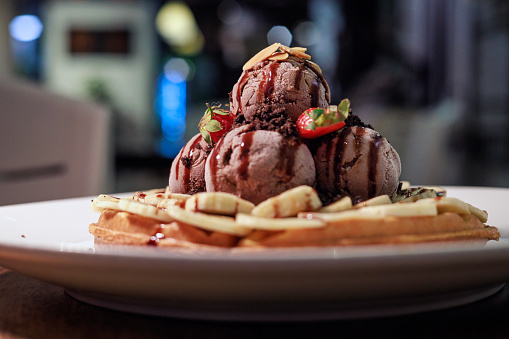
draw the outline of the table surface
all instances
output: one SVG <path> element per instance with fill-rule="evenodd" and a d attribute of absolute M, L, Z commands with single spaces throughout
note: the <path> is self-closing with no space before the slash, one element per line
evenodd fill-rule
<path fill-rule="evenodd" d="M 274 337 L 283 338 L 292 337 L 335 338 L 339 337 L 374 338 L 428 338 L 432 337 L 467 338 L 507 338 L 509 331 L 507 321 L 509 317 L 509 285 L 505 287 L 493 296 L 474 303 L 445 310 L 403 316 L 353 320 L 302 322 L 225 322 L 190 320 L 147 316 L 120 312 L 89 305 L 76 300 L 66 294 L 63 288 L 4 269 L 0 267 L 0 338 L 130 338 L 134 337 L 213 338 L 261 338 Z"/>

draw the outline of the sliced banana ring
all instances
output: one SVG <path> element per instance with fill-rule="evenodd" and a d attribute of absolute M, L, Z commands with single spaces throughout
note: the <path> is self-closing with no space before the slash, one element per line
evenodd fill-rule
<path fill-rule="evenodd" d="M 232 194 L 221 192 L 203 192 L 195 194 L 188 199 L 185 204 L 185 210 L 195 212 L 200 212 L 223 215 L 234 216 L 238 213 L 248 213 L 256 206 L 250 202 Z"/>
<path fill-rule="evenodd" d="M 299 213 L 299 218 L 314 219 L 318 219 L 328 223 L 348 219 L 382 218 L 389 216 L 403 217 L 410 216 L 432 216 L 437 215 L 437 209 L 436 205 L 430 204 L 393 204 L 387 205 L 370 206 L 357 209 L 348 210 L 343 212 L 327 213 L 313 212 L 315 213 Z"/>
<path fill-rule="evenodd" d="M 180 205 L 184 205 L 186 200 L 191 196 L 186 194 L 172 193 L 169 192 L 168 188 L 164 189 L 155 189 L 147 191 L 142 191 L 134 193 L 133 199 L 150 205 L 157 206 L 163 200 L 168 199 L 172 199 L 180 202 Z"/>
<path fill-rule="evenodd" d="M 488 214 L 486 211 L 471 205 L 467 203 L 469 209 L 471 214 L 479 219 L 482 223 L 486 223 L 488 219 Z"/>
<path fill-rule="evenodd" d="M 166 223 L 174 221 L 163 209 L 134 200 L 130 198 L 118 198 L 107 195 L 100 195 L 92 200 L 92 208 L 96 211 L 101 211 L 105 209 L 109 209 L 127 212 L 149 218 Z"/>
<path fill-rule="evenodd" d="M 247 214 L 238 213 L 235 220 L 238 225 L 254 229 L 263 230 L 271 230 L 275 231 L 282 230 L 298 229 L 315 228 L 319 228 L 323 227 L 327 224 L 319 219 L 311 220 L 299 218 L 292 217 L 286 218 L 269 218 L 259 217 Z"/>
<path fill-rule="evenodd" d="M 392 203 L 390 197 L 387 195 L 381 195 L 376 197 L 375 197 L 362 202 L 358 203 L 353 206 L 353 208 L 361 208 L 371 206 L 383 205 L 387 205 Z"/>
<path fill-rule="evenodd" d="M 196 212 L 191 212 L 175 206 L 168 206 L 167 211 L 168 215 L 172 218 L 183 223 L 195 226 L 196 227 L 210 231 L 215 231 L 240 236 L 244 236 L 251 232 L 251 229 L 243 226 L 236 223 L 234 218 L 223 216 L 217 216 Z"/>
<path fill-rule="evenodd" d="M 319 210 L 322 206 L 322 204 L 315 189 L 309 186 L 302 185 L 286 191 L 274 197 L 268 199 L 262 202 L 254 208 L 251 212 L 252 215 L 266 218 L 278 218 L 293 217 L 295 216 L 300 212 Z"/>
<path fill-rule="evenodd" d="M 323 207 L 317 211 L 324 213 L 339 212 L 351 209 L 353 207 L 352 200 L 349 196 L 346 196 L 341 199 L 327 206 Z"/>
<path fill-rule="evenodd" d="M 462 215 L 467 215 L 471 214 L 468 204 L 456 198 L 448 197 L 439 197 L 435 198 L 420 199 L 414 203 L 418 205 L 431 204 L 436 205 L 438 213 L 442 213 L 449 212 L 456 213 Z"/>

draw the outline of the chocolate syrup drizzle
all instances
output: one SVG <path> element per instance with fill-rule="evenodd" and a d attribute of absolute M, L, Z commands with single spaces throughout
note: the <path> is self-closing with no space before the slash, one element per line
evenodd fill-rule
<path fill-rule="evenodd" d="M 263 79 L 265 79 L 260 82 L 259 88 L 262 91 L 258 91 L 264 93 L 265 97 L 271 97 L 274 92 L 274 84 L 275 80 L 277 77 L 277 71 L 282 63 L 276 62 L 272 62 L 274 63 L 269 64 L 269 67 L 264 69 L 263 74 L 264 72 L 264 76 Z"/>
<path fill-rule="evenodd" d="M 249 162 L 250 150 L 253 140 L 253 136 L 255 132 L 248 132 L 244 134 L 243 133 L 240 144 L 240 156 L 239 154 L 240 165 L 238 168 L 238 175 L 240 179 L 245 180 L 248 178 L 248 170 Z"/>
<path fill-rule="evenodd" d="M 197 137 L 194 141 L 190 146 L 187 155 L 184 155 L 182 151 L 177 161 L 182 163 L 184 166 L 184 171 L 182 179 L 182 184 L 185 191 L 189 191 L 189 187 L 190 175 L 192 164 L 192 159 L 193 153 L 201 139 L 201 137 Z M 180 166 L 176 165 L 175 170 L 176 180 L 179 180 L 179 176 Z"/>
<path fill-rule="evenodd" d="M 222 146 L 225 138 L 224 137 L 220 139 L 220 140 L 209 155 L 210 159 L 210 178 L 212 182 L 212 187 L 216 187 L 217 185 L 216 179 L 218 166 L 218 160 L 221 159 L 221 155 L 219 154 L 218 153 Z"/>
<path fill-rule="evenodd" d="M 337 140 L 335 144 L 331 142 L 327 142 L 326 155 L 326 159 L 333 159 L 332 171 L 328 170 L 326 171 L 327 179 L 325 182 L 329 182 L 329 175 L 334 175 L 333 181 L 336 191 L 345 191 L 344 187 L 341 187 L 340 176 L 343 175 L 345 167 L 353 166 L 356 161 L 361 157 L 363 149 L 363 144 L 361 140 L 368 132 L 366 128 L 358 127 L 354 131 L 354 143 L 355 155 L 353 160 L 349 163 L 343 163 L 344 154 L 347 147 L 347 136 L 351 133 L 352 129 L 348 128 L 343 129 L 337 136 Z M 377 180 L 379 156 L 379 151 L 380 147 L 383 142 L 383 137 L 377 133 L 370 141 L 368 153 L 364 155 L 368 157 L 367 161 L 369 165 L 367 173 L 368 191 L 368 198 L 376 196 L 377 188 Z M 351 192 L 346 191 L 346 194 L 351 196 Z M 332 157 L 334 151 L 334 156 Z"/>
<path fill-rule="evenodd" d="M 237 115 L 241 113 L 241 98 L 243 90 L 250 77 L 252 71 L 263 67 L 263 71 L 263 80 L 260 81 L 258 89 L 259 100 L 263 100 L 273 96 L 275 87 L 275 81 L 277 77 L 277 72 L 282 62 L 264 60 L 259 66 L 255 66 L 253 69 L 244 71 L 238 81 L 236 93 L 234 93 L 236 102 L 234 114 Z M 329 88 L 320 71 L 307 62 L 299 60 L 298 70 L 296 75 L 294 88 L 299 91 L 303 71 L 308 67 L 316 76 L 311 83 L 309 91 L 311 98 L 311 107 L 319 107 L 320 89 L 322 85 L 325 89 L 326 100 L 329 100 Z M 269 66 L 265 68 L 264 67 L 268 62 Z"/>

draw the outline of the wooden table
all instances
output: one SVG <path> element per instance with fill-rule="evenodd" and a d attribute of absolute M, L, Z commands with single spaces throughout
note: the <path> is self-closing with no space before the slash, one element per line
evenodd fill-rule
<path fill-rule="evenodd" d="M 372 319 L 310 322 L 268 322 L 264 323 L 248 322 L 219 322 L 164 318 L 125 313 L 99 308 L 74 300 L 62 288 L 10 271 L 0 268 L 0 338 L 138 338 L 142 337 L 201 338 L 337 338 L 341 337 L 374 338 L 509 338 L 509 287 L 507 286 L 493 296 L 471 304 L 446 310 L 413 315 Z"/>

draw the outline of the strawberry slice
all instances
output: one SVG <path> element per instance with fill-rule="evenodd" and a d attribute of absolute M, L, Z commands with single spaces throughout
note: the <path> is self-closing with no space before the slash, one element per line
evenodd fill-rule
<path fill-rule="evenodd" d="M 301 137 L 308 139 L 316 138 L 335 131 L 343 127 L 350 111 L 350 101 L 347 99 L 343 99 L 338 106 L 334 105 L 330 105 L 327 109 L 321 108 L 309 108 L 300 115 L 297 121 L 297 127 L 300 133 Z"/>
<path fill-rule="evenodd" d="M 199 129 L 202 136 L 205 141 L 210 144 L 218 142 L 218 141 L 226 132 L 230 130 L 234 119 L 234 115 L 230 111 L 220 108 L 220 104 L 215 105 L 211 107 L 207 102 L 207 109 L 204 114 L 199 124 Z"/>

